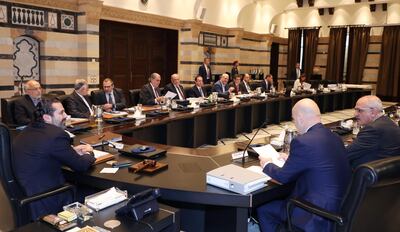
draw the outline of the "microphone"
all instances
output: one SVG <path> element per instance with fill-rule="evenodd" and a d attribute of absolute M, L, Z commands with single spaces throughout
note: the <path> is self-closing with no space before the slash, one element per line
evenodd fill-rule
<path fill-rule="evenodd" d="M 243 149 L 242 158 L 242 165 L 244 168 L 245 160 L 245 154 L 249 147 L 251 143 L 255 137 L 258 133 L 260 129 L 266 125 L 268 123 L 265 121 L 260 125 L 262 126 L 259 126 L 257 130 L 249 142 L 246 146 L 244 150 Z"/>

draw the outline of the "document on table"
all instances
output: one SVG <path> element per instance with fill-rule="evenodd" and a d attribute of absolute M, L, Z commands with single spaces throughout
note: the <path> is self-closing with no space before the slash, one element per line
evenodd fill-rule
<path fill-rule="evenodd" d="M 177 94 L 170 91 L 168 91 L 165 96 L 167 98 L 173 99 L 176 95 L 177 97 Z"/>
<path fill-rule="evenodd" d="M 104 168 L 99 172 L 102 173 L 107 173 L 114 174 L 120 169 L 118 168 Z"/>
<path fill-rule="evenodd" d="M 286 161 L 280 158 L 280 154 L 269 144 L 259 147 L 253 147 L 253 151 L 254 149 L 260 156 L 270 158 L 272 159 L 272 163 L 273 163 L 278 166 L 281 167 L 284 165 L 285 162 Z"/>

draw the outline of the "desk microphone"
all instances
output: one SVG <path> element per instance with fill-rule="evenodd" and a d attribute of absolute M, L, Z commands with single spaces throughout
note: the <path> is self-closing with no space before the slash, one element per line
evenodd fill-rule
<path fill-rule="evenodd" d="M 242 165 L 244 168 L 245 160 L 245 154 L 249 147 L 251 143 L 255 137 L 258 133 L 260 129 L 264 127 L 267 123 L 265 120 L 259 127 L 249 142 L 246 146 L 244 150 L 243 149 L 242 160 Z"/>

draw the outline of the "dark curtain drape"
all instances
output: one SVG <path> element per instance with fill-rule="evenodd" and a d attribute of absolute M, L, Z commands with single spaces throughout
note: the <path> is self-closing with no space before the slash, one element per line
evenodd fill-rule
<path fill-rule="evenodd" d="M 309 79 L 311 75 L 314 67 L 316 58 L 319 35 L 319 28 L 317 29 L 308 29 L 304 30 L 304 55 L 303 62 L 304 72 Z"/>
<path fill-rule="evenodd" d="M 361 84 L 366 60 L 368 52 L 368 48 L 370 39 L 370 27 L 350 27 L 349 42 L 347 68 L 346 83 Z"/>
<path fill-rule="evenodd" d="M 326 74 L 326 80 L 340 82 L 344 81 L 343 80 L 344 59 L 345 51 L 345 47 L 347 28 L 331 28 L 330 30 L 329 39 L 328 56 Z"/>
<path fill-rule="evenodd" d="M 377 83 L 377 95 L 381 97 L 383 100 L 400 101 L 400 26 L 388 26 L 384 28 L 382 39 L 382 44 L 380 60 L 379 71 Z"/>
<path fill-rule="evenodd" d="M 300 62 L 300 50 L 301 36 L 301 32 L 303 32 L 299 29 L 290 29 L 289 31 L 288 44 L 287 67 L 287 78 L 290 79 L 290 76 L 293 69 L 295 69 L 296 62 Z"/>

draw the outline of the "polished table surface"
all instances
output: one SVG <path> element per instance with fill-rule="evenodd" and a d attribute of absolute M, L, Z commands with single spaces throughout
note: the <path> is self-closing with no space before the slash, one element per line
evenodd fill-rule
<path fill-rule="evenodd" d="M 82 228 L 86 226 L 98 226 L 105 229 L 115 232 L 127 232 L 132 231 L 139 232 L 178 231 L 180 227 L 175 225 L 179 223 L 179 211 L 171 207 L 161 204 L 159 212 L 157 212 L 144 218 L 138 222 L 136 222 L 132 219 L 125 217 L 116 217 L 114 211 L 126 204 L 126 201 L 120 203 L 102 210 L 98 212 L 94 212 L 93 217 L 89 220 L 78 225 L 78 226 Z M 18 228 L 12 231 L 19 232 L 46 232 L 59 231 L 46 222 L 37 221 Z M 121 223 L 121 225 L 113 229 L 106 228 L 103 223 L 109 220 L 119 220 Z"/>
<path fill-rule="evenodd" d="M 136 130 L 143 129 L 143 133 L 150 131 L 150 135 L 166 132 L 161 128 L 171 126 L 167 135 L 179 137 L 178 124 L 190 131 L 183 134 L 183 139 L 192 136 L 196 136 L 196 131 L 191 131 L 185 120 L 195 120 L 205 115 L 218 118 L 220 113 L 227 117 L 247 114 L 254 111 L 256 106 L 279 103 L 286 109 L 299 100 L 310 95 L 302 95 L 290 98 L 282 97 L 264 100 L 254 100 L 234 105 L 219 105 L 210 109 L 201 109 L 191 112 L 173 112 L 167 117 L 161 117 L 145 120 L 141 122 L 125 123 L 118 125 L 100 124 L 99 127 L 77 136 L 75 140 L 77 142 L 83 137 L 106 131 L 111 131 L 123 134 L 123 144 L 136 144 L 151 145 L 167 151 L 166 156 L 159 158 L 158 162 L 168 163 L 168 168 L 152 175 L 130 173 L 127 168 L 121 169 L 115 174 L 103 174 L 99 171 L 110 165 L 104 163 L 97 165 L 85 173 L 76 173 L 66 169 L 65 171 L 67 178 L 71 181 L 93 186 L 99 188 L 108 188 L 114 186 L 133 192 L 137 192 L 150 187 L 158 187 L 161 191 L 161 199 L 167 203 L 182 209 L 182 220 L 183 230 L 194 231 L 220 231 L 228 228 L 228 231 L 247 231 L 247 220 L 249 209 L 256 207 L 267 202 L 287 196 L 291 189 L 291 185 L 280 185 L 269 183 L 267 187 L 246 195 L 241 195 L 215 187 L 206 184 L 206 173 L 218 167 L 232 163 L 231 153 L 243 148 L 243 144 L 233 144 L 217 147 L 196 149 L 150 142 L 145 135 L 141 141 L 130 134 Z M 134 158 L 116 154 L 116 161 L 130 160 L 135 163 L 141 161 Z M 343 93 L 330 93 L 332 94 L 311 95 L 311 97 L 339 96 Z M 247 162 L 245 166 L 258 165 L 258 161 L 254 159 Z M 354 91 L 354 93 L 366 95 L 367 91 Z M 232 120 L 228 123 L 238 124 L 237 120 Z M 117 152 L 107 147 L 112 154 Z M 245 123 L 239 120 L 239 124 Z M 351 101 L 357 100 L 352 97 Z M 216 216 L 220 220 L 215 220 Z M 190 216 L 185 217 L 186 213 Z M 218 122 L 217 118 L 214 123 Z"/>

